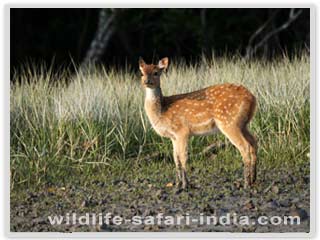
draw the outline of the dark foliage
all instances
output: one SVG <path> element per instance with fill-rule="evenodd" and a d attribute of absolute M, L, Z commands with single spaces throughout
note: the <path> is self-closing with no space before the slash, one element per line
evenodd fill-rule
<path fill-rule="evenodd" d="M 173 58 L 183 57 L 188 61 L 195 61 L 202 53 L 210 57 L 213 51 L 216 56 L 238 54 L 245 55 L 246 48 L 250 37 L 261 25 L 267 21 L 274 11 L 279 11 L 275 17 L 265 30 L 266 33 L 286 21 L 290 9 L 145 9 L 121 9 L 114 20 L 114 32 L 101 60 L 108 66 L 113 65 L 120 67 L 130 64 L 136 64 L 138 57 L 142 56 L 148 61 L 165 56 Z M 11 9 L 11 71 L 22 63 L 29 61 L 51 63 L 54 57 L 55 66 L 59 67 L 70 64 L 72 58 L 77 65 L 82 62 L 97 30 L 98 19 L 100 9 L 27 9 Z M 270 58 L 283 53 L 290 55 L 304 48 L 309 47 L 310 15 L 309 9 L 303 9 L 302 14 L 284 31 L 271 38 L 255 56 Z"/>

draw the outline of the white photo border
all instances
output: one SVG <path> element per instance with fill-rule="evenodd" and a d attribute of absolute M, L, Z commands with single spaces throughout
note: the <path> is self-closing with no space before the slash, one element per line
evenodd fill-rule
<path fill-rule="evenodd" d="M 308 4 L 174 4 L 101 4 L 83 4 L 69 3 L 65 4 L 39 3 L 9 3 L 4 6 L 4 54 L 3 58 L 4 68 L 4 76 L 2 94 L 3 105 L 2 103 L 3 110 L 2 114 L 3 142 L 1 151 L 4 166 L 3 183 L 5 202 L 4 215 L 5 233 L 7 237 L 14 238 L 48 238 L 106 238 L 110 239 L 115 238 L 212 238 L 284 238 L 310 238 L 315 236 L 316 214 L 316 202 L 315 200 L 316 190 L 316 94 L 316 5 Z M 109 8 L 126 8 L 130 7 L 141 8 L 162 8 L 166 7 L 175 8 L 197 8 L 201 7 L 212 8 L 290 8 L 310 8 L 310 102 L 310 199 L 310 233 L 301 233 L 297 232 L 291 233 L 256 233 L 202 232 L 102 232 L 77 232 L 71 233 L 49 232 L 11 232 L 10 229 L 10 8 L 100 8 L 102 7 Z"/>

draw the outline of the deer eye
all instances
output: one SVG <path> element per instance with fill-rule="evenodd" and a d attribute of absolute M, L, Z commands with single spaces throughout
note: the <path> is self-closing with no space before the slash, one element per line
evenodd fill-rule
<path fill-rule="evenodd" d="M 158 76 L 158 72 L 154 72 L 154 76 Z"/>

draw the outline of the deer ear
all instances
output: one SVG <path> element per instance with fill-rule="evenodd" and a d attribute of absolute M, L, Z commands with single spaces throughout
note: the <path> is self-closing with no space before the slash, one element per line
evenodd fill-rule
<path fill-rule="evenodd" d="M 142 57 L 139 57 L 139 68 L 141 72 L 142 72 L 146 64 L 145 63 Z"/>
<path fill-rule="evenodd" d="M 163 58 L 159 61 L 158 66 L 161 70 L 166 70 L 168 66 L 169 61 L 168 57 L 164 57 L 166 58 Z"/>

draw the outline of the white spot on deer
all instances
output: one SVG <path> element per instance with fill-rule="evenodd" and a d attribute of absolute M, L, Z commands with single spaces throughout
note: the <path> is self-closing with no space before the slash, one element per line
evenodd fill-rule
<path fill-rule="evenodd" d="M 203 112 L 199 112 L 194 115 L 196 116 L 203 116 L 205 114 Z"/>
<path fill-rule="evenodd" d="M 203 127 L 208 125 L 212 123 L 213 121 L 213 119 L 208 119 L 208 120 L 198 123 L 193 124 L 192 127 Z"/>

